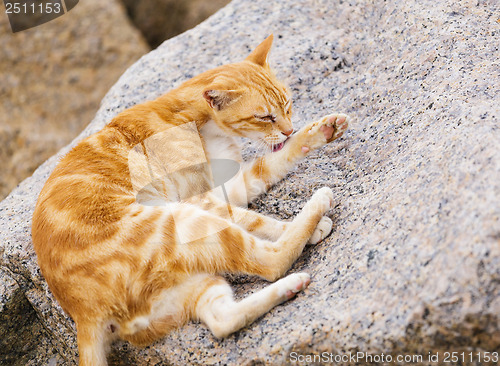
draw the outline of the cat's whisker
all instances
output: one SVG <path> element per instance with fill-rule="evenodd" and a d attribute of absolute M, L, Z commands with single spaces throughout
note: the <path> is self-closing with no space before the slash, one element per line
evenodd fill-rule
<path fill-rule="evenodd" d="M 272 151 L 272 149 L 268 143 L 264 141 L 261 141 L 259 146 L 259 150 L 264 154 Z"/>
<path fill-rule="evenodd" d="M 258 140 L 255 147 L 255 154 L 252 158 L 252 161 L 254 161 L 259 157 L 270 151 L 269 148 L 268 144 L 264 141 L 262 140 Z"/>

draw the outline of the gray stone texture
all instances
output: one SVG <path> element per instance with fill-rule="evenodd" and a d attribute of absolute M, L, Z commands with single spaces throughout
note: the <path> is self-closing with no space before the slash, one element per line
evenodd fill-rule
<path fill-rule="evenodd" d="M 294 0 L 290 1 L 236 0 L 198 27 L 164 43 L 130 68 L 107 94 L 94 120 L 76 141 L 102 128 L 116 113 L 138 102 L 154 98 L 205 69 L 241 59 L 272 31 L 276 41 L 269 61 L 279 76 L 289 84 L 294 94 L 294 120 L 296 127 L 335 111 L 350 113 L 354 121 L 342 138 L 308 157 L 268 194 L 250 207 L 288 220 L 294 216 L 317 188 L 327 185 L 334 189 L 337 205 L 330 213 L 335 225 L 332 235 L 316 246 L 308 247 L 291 272 L 306 271 L 312 275 L 310 287 L 291 301 L 279 306 L 250 326 L 224 340 L 216 340 L 204 325 L 191 323 L 142 351 L 122 342 L 114 345 L 111 359 L 117 364 L 158 365 L 264 364 L 275 365 L 290 363 L 289 353 L 352 352 L 361 351 L 376 354 L 419 353 L 426 356 L 429 351 L 499 351 L 500 341 L 500 209 L 499 50 L 499 9 L 497 1 L 416 0 L 375 2 L 367 1 Z M 60 156 L 68 151 L 69 146 L 47 162 L 0 204 L 0 265 L 8 269 L 46 329 L 55 350 L 71 365 L 76 361 L 75 328 L 51 296 L 37 266 L 30 239 L 30 220 L 37 195 Z M 250 277 L 230 276 L 238 298 L 265 286 L 266 282 Z"/>

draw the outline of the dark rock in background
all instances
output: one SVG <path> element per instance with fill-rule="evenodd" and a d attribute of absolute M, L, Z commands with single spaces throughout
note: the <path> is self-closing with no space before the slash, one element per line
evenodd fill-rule
<path fill-rule="evenodd" d="M 156 48 L 165 40 L 175 36 L 193 27 L 214 13 L 220 8 L 228 4 L 231 0 L 184 0 L 180 1 L 176 0 L 121 0 L 126 7 L 131 20 L 137 28 L 141 31 L 151 47 Z"/>
<path fill-rule="evenodd" d="M 0 269 L 0 365 L 25 366 L 36 366 L 45 364 L 54 365 L 60 364 L 64 361 L 58 353 L 56 348 L 50 343 L 51 335 L 47 333 L 36 313 L 35 310 L 26 298 L 25 292 L 9 274 L 8 271 Z"/>

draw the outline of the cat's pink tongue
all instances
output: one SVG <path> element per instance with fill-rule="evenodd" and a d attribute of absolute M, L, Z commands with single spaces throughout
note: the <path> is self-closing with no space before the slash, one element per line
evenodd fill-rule
<path fill-rule="evenodd" d="M 284 145 L 284 142 L 281 142 L 281 143 L 274 145 L 273 144 L 273 148 L 272 151 L 275 152 L 276 152 L 282 149 Z"/>

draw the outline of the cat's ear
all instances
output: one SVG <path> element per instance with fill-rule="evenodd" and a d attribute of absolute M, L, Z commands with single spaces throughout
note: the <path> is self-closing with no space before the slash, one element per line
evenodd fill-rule
<path fill-rule="evenodd" d="M 203 95 L 204 99 L 206 100 L 213 109 L 220 110 L 227 106 L 231 104 L 240 98 L 243 92 L 240 90 L 218 90 L 211 89 L 203 91 Z"/>
<path fill-rule="evenodd" d="M 273 40 L 273 34 L 269 35 L 262 43 L 258 45 L 246 59 L 246 60 L 257 64 L 264 67 L 268 67 L 267 60 L 272 44 Z"/>

